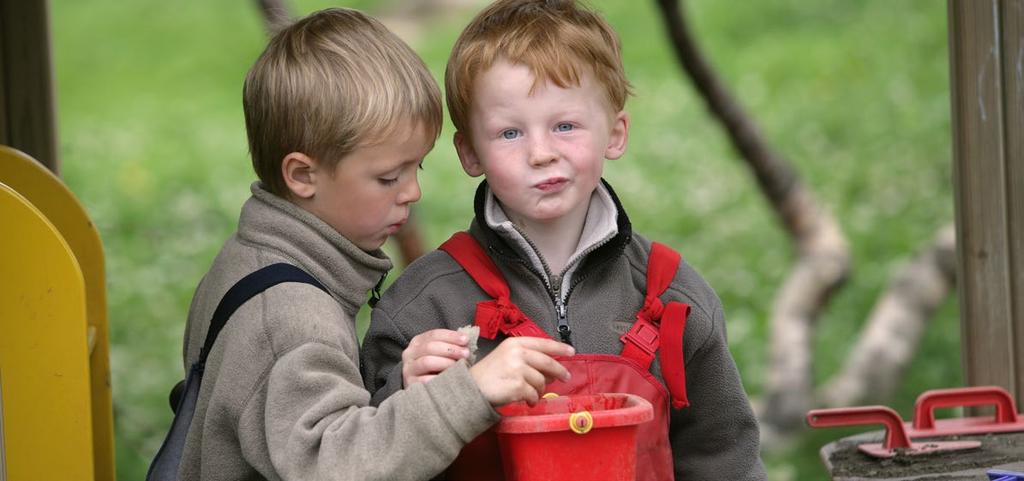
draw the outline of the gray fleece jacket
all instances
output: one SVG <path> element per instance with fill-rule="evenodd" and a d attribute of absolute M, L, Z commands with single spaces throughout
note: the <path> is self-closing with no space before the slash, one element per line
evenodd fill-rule
<path fill-rule="evenodd" d="M 237 232 L 227 241 L 197 289 L 190 310 L 184 345 L 184 366 L 189 367 L 199 355 L 213 311 L 227 289 L 245 275 L 272 263 L 285 262 L 300 267 L 326 286 L 330 294 L 303 283 L 285 283 L 271 288 L 242 305 L 231 317 L 215 343 L 208 360 L 196 410 L 186 442 L 180 476 L 181 480 L 399 480 L 430 479 L 449 465 L 463 446 L 500 418 L 477 388 L 463 362 L 429 383 L 413 386 L 373 408 L 359 373 L 358 342 L 354 320 L 368 293 L 392 266 L 382 251 L 364 252 L 313 215 L 253 184 L 251 197 L 243 206 Z"/>
<path fill-rule="evenodd" d="M 476 217 L 469 230 L 496 263 L 510 285 L 512 301 L 554 339 L 562 339 L 557 328 L 560 323 L 569 327 L 569 338 L 579 353 L 620 354 L 623 345 L 619 337 L 632 325 L 644 299 L 650 241 L 633 232 L 628 219 L 610 186 L 603 182 L 592 198 L 578 248 L 562 273 L 552 273 L 531 243 L 508 219 L 484 182 L 478 190 L 475 205 Z M 671 411 L 669 435 L 674 457 L 675 477 L 679 480 L 762 480 L 767 478 L 759 455 L 759 429 L 728 347 L 721 302 L 711 288 L 684 260 L 662 302 L 678 301 L 691 305 L 684 336 L 684 354 L 689 407 Z M 473 322 L 477 302 L 490 299 L 447 253 L 435 250 L 409 266 L 387 291 L 374 310 L 362 351 L 363 375 L 375 403 L 386 403 L 401 392 L 401 352 L 415 334 L 438 327 L 453 329 Z M 493 340 L 480 339 L 481 356 L 494 349 L 503 337 Z M 664 383 L 657 357 L 650 370 Z"/>

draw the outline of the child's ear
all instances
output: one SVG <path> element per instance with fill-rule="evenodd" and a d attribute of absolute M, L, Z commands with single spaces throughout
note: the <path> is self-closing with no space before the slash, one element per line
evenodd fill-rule
<path fill-rule="evenodd" d="M 456 132 L 453 138 L 456 150 L 463 168 L 466 173 L 472 177 L 477 177 L 483 174 L 482 166 L 469 139 L 460 132 Z"/>
<path fill-rule="evenodd" d="M 605 152 L 605 158 L 609 160 L 614 160 L 620 158 L 625 152 L 628 143 L 628 139 L 630 120 L 629 115 L 624 111 L 619 111 L 612 120 L 608 145 Z"/>
<path fill-rule="evenodd" d="M 314 159 L 300 152 L 293 152 L 286 155 L 282 161 L 281 168 L 282 177 L 286 185 L 292 194 L 298 198 L 303 199 L 308 199 L 313 197 L 316 191 L 316 186 L 315 181 L 317 164 Z"/>

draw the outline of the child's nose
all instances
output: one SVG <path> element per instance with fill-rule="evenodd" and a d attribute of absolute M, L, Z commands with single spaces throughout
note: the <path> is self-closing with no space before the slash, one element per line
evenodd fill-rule
<path fill-rule="evenodd" d="M 555 151 L 552 147 L 548 139 L 542 137 L 540 138 L 535 138 L 531 144 L 530 157 L 530 165 L 536 167 L 543 166 L 554 161 L 558 157 Z"/>
<path fill-rule="evenodd" d="M 406 183 L 400 193 L 398 200 L 400 204 L 415 203 L 420 199 L 422 194 L 418 180 L 418 179 L 415 175 L 411 180 Z"/>

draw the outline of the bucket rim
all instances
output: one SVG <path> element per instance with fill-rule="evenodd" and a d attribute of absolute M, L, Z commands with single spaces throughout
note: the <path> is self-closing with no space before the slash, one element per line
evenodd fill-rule
<path fill-rule="evenodd" d="M 653 405 L 647 400 L 640 396 L 628 393 L 604 393 L 596 394 L 560 396 L 541 400 L 530 409 L 537 409 L 545 404 L 566 404 L 573 402 L 585 401 L 589 398 L 625 398 L 622 408 L 588 411 L 593 419 L 593 429 L 636 425 L 653 420 Z M 567 410 L 562 412 L 534 415 L 529 414 L 509 415 L 502 413 L 503 417 L 496 427 L 497 433 L 512 434 L 538 433 L 568 431 L 571 429 L 569 419 L 575 413 Z M 520 407 L 526 404 L 521 402 L 506 406 L 515 406 Z"/>

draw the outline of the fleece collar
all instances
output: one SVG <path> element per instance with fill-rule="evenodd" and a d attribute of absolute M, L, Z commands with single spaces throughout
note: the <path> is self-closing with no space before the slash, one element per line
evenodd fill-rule
<path fill-rule="evenodd" d="M 251 185 L 252 197 L 243 205 L 238 236 L 241 241 L 268 249 L 292 259 L 296 266 L 306 271 L 327 287 L 333 295 L 358 309 L 367 300 L 366 293 L 382 279 L 392 267 L 392 263 L 385 253 L 379 249 L 369 252 L 362 250 L 319 218 L 294 204 L 265 190 L 258 181 Z"/>
<path fill-rule="evenodd" d="M 543 258 L 523 232 L 510 221 L 498 201 L 490 190 L 485 179 L 477 189 L 475 206 L 476 218 L 471 232 L 476 233 L 494 253 L 516 259 L 541 276 L 551 290 L 557 287 L 563 298 L 567 295 L 573 279 L 582 276 L 587 268 L 608 257 L 620 255 L 632 233 L 629 220 L 611 186 L 603 180 L 591 197 L 586 219 L 580 240 L 564 271 L 560 273 L 551 273 Z"/>

